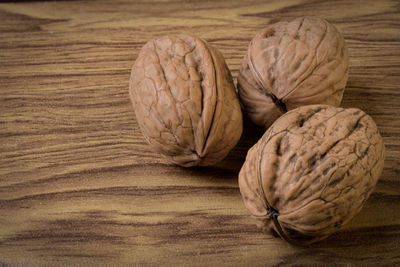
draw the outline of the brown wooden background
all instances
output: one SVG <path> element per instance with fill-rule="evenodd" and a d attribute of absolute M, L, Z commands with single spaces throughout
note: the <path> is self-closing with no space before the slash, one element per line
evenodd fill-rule
<path fill-rule="evenodd" d="M 274 266 L 287 265 L 392 266 L 400 264 L 400 2 L 396 0 L 342 1 L 313 1 L 291 0 L 261 1 L 142 1 L 14 1 L 0 3 L 0 264 L 45 265 L 109 265 L 120 264 L 143 265 Z M 263 132 L 247 123 L 241 142 L 225 160 L 215 167 L 186 169 L 167 164 L 158 154 L 152 152 L 139 131 L 128 97 L 128 83 L 131 67 L 141 47 L 147 40 L 167 34 L 190 33 L 205 39 L 221 50 L 235 78 L 250 39 L 268 22 L 304 15 L 320 16 L 338 27 L 347 41 L 351 57 L 349 81 L 342 106 L 361 108 L 375 119 L 381 131 L 387 150 L 384 172 L 373 194 L 360 214 L 344 229 L 327 240 L 309 247 L 294 247 L 277 238 L 262 233 L 255 227 L 242 202 L 237 183 L 237 175 L 248 149 Z"/>

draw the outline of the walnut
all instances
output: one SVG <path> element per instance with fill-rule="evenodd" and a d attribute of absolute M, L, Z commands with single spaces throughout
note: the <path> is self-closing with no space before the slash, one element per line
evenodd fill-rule
<path fill-rule="evenodd" d="M 241 66 L 238 78 L 238 86 L 239 96 L 246 112 L 252 121 L 256 124 L 267 128 L 280 116 L 287 111 L 303 105 L 316 104 L 326 104 L 336 106 L 340 105 L 348 76 L 348 51 L 344 39 L 333 25 L 322 19 L 310 17 L 301 17 L 288 22 L 277 22 L 266 27 L 253 38 Z"/>
<path fill-rule="evenodd" d="M 129 90 L 139 126 L 147 142 L 170 161 L 181 166 L 209 165 L 219 162 L 237 144 L 242 132 L 242 116 L 239 101 L 233 84 L 233 80 L 221 53 L 202 39 L 186 35 L 177 36 L 167 36 L 152 40 L 146 43 L 140 52 L 132 69 Z"/>
<path fill-rule="evenodd" d="M 361 110 L 354 108 L 345 109 L 326 105 L 311 105 L 301 107 L 288 112 L 281 117 L 267 130 L 263 136 L 249 151 L 245 162 L 239 174 L 239 186 L 245 205 L 261 226 L 276 232 L 283 238 L 292 243 L 307 244 L 323 239 L 339 229 L 358 213 L 374 188 L 383 168 L 384 156 L 384 144 L 373 119 Z"/>

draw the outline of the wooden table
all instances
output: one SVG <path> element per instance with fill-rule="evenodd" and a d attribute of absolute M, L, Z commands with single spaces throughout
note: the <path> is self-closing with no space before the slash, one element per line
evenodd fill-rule
<path fill-rule="evenodd" d="M 400 6 L 398 1 L 312 1 L 290 0 L 262 1 L 143 1 L 20 1 L 0 3 L 0 264 L 43 265 L 151 265 L 210 266 L 351 265 L 400 265 Z M 237 183 L 237 176 L 247 151 L 257 140 L 263 132 L 248 123 L 240 143 L 223 162 L 213 167 L 180 168 L 169 164 L 147 145 L 139 130 L 128 96 L 128 83 L 131 67 L 141 47 L 147 40 L 167 34 L 188 33 L 205 39 L 222 51 L 235 79 L 250 39 L 270 21 L 292 18 L 303 15 L 319 16 L 336 25 L 343 34 L 349 46 L 351 69 L 342 106 L 361 108 L 374 118 L 383 136 L 387 151 L 384 172 L 375 190 L 363 209 L 346 228 L 324 241 L 308 247 L 294 247 L 279 239 L 260 232 L 255 226 L 242 202 Z"/>

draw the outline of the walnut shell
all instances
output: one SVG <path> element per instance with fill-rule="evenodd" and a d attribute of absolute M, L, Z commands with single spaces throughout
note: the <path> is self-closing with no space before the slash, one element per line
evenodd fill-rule
<path fill-rule="evenodd" d="M 132 69 L 129 90 L 139 126 L 147 142 L 170 161 L 181 166 L 206 165 L 215 164 L 227 155 L 230 150 L 237 144 L 242 132 L 242 116 L 239 102 L 230 73 L 221 53 L 202 39 L 186 35 L 166 36 L 147 42 L 140 52 Z"/>
<path fill-rule="evenodd" d="M 358 213 L 369 196 L 382 172 L 384 160 L 384 144 L 373 119 L 361 110 L 354 108 L 345 109 L 326 105 L 312 105 L 301 107 L 288 112 L 281 117 L 267 130 L 263 136 L 249 151 L 245 162 L 239 174 L 239 186 L 245 205 L 253 216 L 257 219 L 259 224 L 267 229 L 276 231 L 281 237 L 292 243 L 307 244 L 323 239 L 339 229 Z"/>
<path fill-rule="evenodd" d="M 348 52 L 346 44 L 342 36 L 333 25 L 322 19 L 310 17 L 301 17 L 288 22 L 279 22 L 269 25 L 257 34 L 252 40 L 242 63 L 238 77 L 238 90 L 240 99 L 247 114 L 254 123 L 267 128 L 280 116 L 287 111 L 304 105 L 317 104 L 326 104 L 336 106 L 340 105 L 348 76 Z"/>

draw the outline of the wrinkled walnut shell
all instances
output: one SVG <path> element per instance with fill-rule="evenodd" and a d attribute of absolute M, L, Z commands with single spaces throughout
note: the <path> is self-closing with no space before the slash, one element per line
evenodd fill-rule
<path fill-rule="evenodd" d="M 226 156 L 231 149 L 235 146 L 241 135 L 242 129 L 242 117 L 239 102 L 234 87 L 231 75 L 220 52 L 201 39 L 187 35 L 179 35 L 173 37 L 167 36 L 152 40 L 146 43 L 140 52 L 132 69 L 129 90 L 139 126 L 147 142 L 170 161 L 181 166 L 208 165 L 216 163 Z"/>
<path fill-rule="evenodd" d="M 324 105 L 312 105 L 298 108 L 288 112 L 281 117 L 267 130 L 263 136 L 249 151 L 245 162 L 239 174 L 239 186 L 245 205 L 261 226 L 275 231 L 283 238 L 292 243 L 307 244 L 323 239 L 338 230 L 358 213 L 374 188 L 376 183 L 382 172 L 384 160 L 384 144 L 373 119 L 361 110 L 354 108 L 345 109 Z"/>
<path fill-rule="evenodd" d="M 348 76 L 348 52 L 346 44 L 342 36 L 333 25 L 322 19 L 310 17 L 301 17 L 289 22 L 279 22 L 268 26 L 258 33 L 252 40 L 242 63 L 238 77 L 238 90 L 240 99 L 248 116 L 256 124 L 268 128 L 276 119 L 287 111 L 304 105 L 317 104 L 326 104 L 336 106 L 340 105 Z"/>

